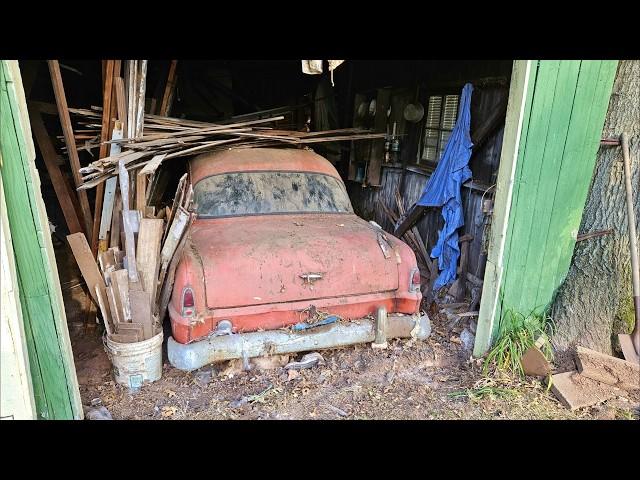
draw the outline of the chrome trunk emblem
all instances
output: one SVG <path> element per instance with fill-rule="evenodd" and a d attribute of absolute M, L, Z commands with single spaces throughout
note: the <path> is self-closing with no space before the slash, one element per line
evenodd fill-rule
<path fill-rule="evenodd" d="M 312 284 L 314 281 L 319 280 L 323 278 L 323 274 L 319 273 L 305 273 L 307 274 L 302 274 L 298 276 L 303 279 L 307 283 L 308 283 Z"/>

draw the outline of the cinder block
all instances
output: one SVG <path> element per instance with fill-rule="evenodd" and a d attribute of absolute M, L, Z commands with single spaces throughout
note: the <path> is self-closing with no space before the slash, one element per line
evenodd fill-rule
<path fill-rule="evenodd" d="M 622 392 L 619 389 L 582 376 L 574 371 L 552 375 L 552 391 L 561 402 L 569 409 L 574 410 L 593 405 L 607 400 L 616 396 Z"/>

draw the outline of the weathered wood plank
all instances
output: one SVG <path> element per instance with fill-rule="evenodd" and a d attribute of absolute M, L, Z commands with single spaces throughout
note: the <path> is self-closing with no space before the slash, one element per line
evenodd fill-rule
<path fill-rule="evenodd" d="M 141 340 L 151 338 L 153 335 L 153 322 L 151 306 L 151 297 L 149 293 L 145 291 L 130 291 L 130 297 L 132 313 L 132 322 L 139 324 L 142 327 Z"/>
<path fill-rule="evenodd" d="M 117 295 L 114 291 L 114 287 L 112 283 L 105 288 L 107 301 L 110 310 L 112 321 L 114 325 L 125 321 L 123 315 L 123 313 L 118 301 L 119 299 Z"/>
<path fill-rule="evenodd" d="M 107 239 L 107 235 L 112 222 L 113 209 L 117 187 L 117 181 L 118 177 L 115 176 L 110 178 L 106 181 L 102 211 L 101 216 L 99 235 L 99 251 L 103 251 L 107 249 L 108 245 Z M 122 122 L 116 121 L 111 139 L 118 139 L 123 137 L 123 129 Z M 111 144 L 110 155 L 120 153 L 122 147 L 118 144 Z"/>
<path fill-rule="evenodd" d="M 188 236 L 188 234 L 184 234 L 181 239 L 166 270 L 166 275 L 161 272 L 160 281 L 161 288 L 158 301 L 155 305 L 159 310 L 153 313 L 161 318 L 168 307 L 175 278 L 175 272 L 182 255 Z M 186 231 L 188 231 L 195 218 L 195 214 L 190 214 L 190 217 L 187 223 Z"/>
<path fill-rule="evenodd" d="M 111 287 L 113 291 L 116 307 L 120 313 L 119 318 L 121 322 L 132 322 L 130 301 L 129 282 L 127 269 L 117 270 L 111 274 Z"/>
<path fill-rule="evenodd" d="M 170 109 L 173 97 L 173 93 L 175 89 L 177 60 L 172 60 L 169 69 L 168 76 L 161 103 L 159 114 L 161 116 L 168 116 L 170 112 Z"/>
<path fill-rule="evenodd" d="M 106 332 L 109 334 L 113 333 L 113 328 L 111 325 L 111 316 L 108 303 L 108 300 L 106 296 L 106 288 L 101 288 L 101 285 L 95 285 L 95 293 L 102 316 Z"/>
<path fill-rule="evenodd" d="M 59 65 L 57 60 L 49 60 L 48 64 L 60 120 L 62 127 L 66 146 L 72 172 L 76 187 L 78 187 L 82 184 L 82 180 L 80 176 L 80 164 L 73 131 L 70 118 Z M 86 235 L 91 235 L 93 221 L 87 195 L 85 191 L 79 191 L 78 195 L 83 216 Z"/>
<path fill-rule="evenodd" d="M 135 246 L 133 226 L 129 208 L 129 176 L 124 166 L 122 159 L 119 164 L 119 180 L 122 203 L 122 215 L 123 227 L 125 235 L 125 247 L 127 262 L 127 268 L 129 279 L 133 282 L 138 282 L 138 276 L 135 253 Z"/>
<path fill-rule="evenodd" d="M 104 282 L 89 246 L 85 236 L 82 232 L 66 236 L 74 256 L 94 302 L 98 305 L 98 299 L 95 292 L 96 285 L 104 288 Z"/>
<path fill-rule="evenodd" d="M 111 127 L 112 123 L 112 101 L 114 90 L 113 81 L 114 83 L 114 60 L 105 60 L 105 70 L 103 96 L 102 124 L 100 138 L 101 142 L 105 142 L 112 136 L 112 131 Z M 94 215 L 92 228 L 91 245 L 92 252 L 96 255 L 98 250 L 99 238 L 99 232 L 102 224 L 101 218 L 103 207 L 105 185 L 102 182 L 96 189 Z M 99 159 L 107 156 L 109 151 L 109 147 L 106 143 L 101 143 L 99 150 Z M 103 241 L 103 248 L 106 249 L 106 245 Z"/>
<path fill-rule="evenodd" d="M 29 109 L 32 130 L 52 183 L 57 198 L 63 213 L 68 228 L 70 233 L 75 233 L 83 231 L 80 219 L 77 214 L 74 203 L 78 201 L 74 191 L 73 198 L 66 186 L 67 180 L 61 171 L 57 161 L 57 154 L 41 117 L 41 113 L 34 108 Z"/>
<path fill-rule="evenodd" d="M 162 236 L 164 231 L 164 221 L 161 219 L 142 219 L 140 223 L 140 230 L 138 235 L 137 254 L 137 263 L 138 269 L 143 285 L 144 290 L 150 294 L 150 301 L 156 298 L 156 294 L 158 279 L 160 260 L 160 252 Z"/>

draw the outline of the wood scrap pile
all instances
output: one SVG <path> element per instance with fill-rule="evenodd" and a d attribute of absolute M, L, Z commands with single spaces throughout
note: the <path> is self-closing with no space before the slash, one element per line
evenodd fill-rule
<path fill-rule="evenodd" d="M 151 162 L 154 171 L 165 161 L 175 158 L 189 156 L 201 153 L 234 148 L 286 146 L 293 147 L 301 147 L 322 142 L 359 140 L 385 137 L 383 133 L 369 133 L 363 130 L 347 129 L 317 132 L 305 132 L 277 130 L 256 126 L 279 120 L 285 117 L 280 116 L 271 118 L 243 122 L 232 124 L 185 128 L 177 131 L 149 134 L 138 137 L 114 138 L 106 143 L 127 149 L 93 162 L 88 166 L 80 169 L 82 180 L 81 190 L 94 187 L 115 174 L 120 163 L 128 170 L 141 169 Z"/>
<path fill-rule="evenodd" d="M 186 231 L 196 215 L 188 212 L 194 191 L 187 187 L 186 174 L 181 179 L 172 208 L 167 207 L 157 216 L 149 215 L 149 211 L 129 210 L 126 193 L 120 211 L 120 225 L 112 230 L 111 245 L 107 250 L 98 253 L 98 263 L 94 259 L 84 234 L 80 232 L 68 236 L 69 243 L 93 299 L 99 307 L 107 335 L 113 342 L 132 343 L 149 339 L 161 332 L 163 314 L 169 302 L 176 268 L 186 236 Z M 119 177 L 121 191 L 127 193 L 128 176 L 126 172 Z"/>

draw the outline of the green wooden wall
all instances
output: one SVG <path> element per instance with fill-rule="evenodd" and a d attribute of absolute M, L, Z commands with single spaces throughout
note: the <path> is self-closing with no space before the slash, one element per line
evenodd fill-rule
<path fill-rule="evenodd" d="M 556 291 L 563 281 L 569 268 L 594 167 L 618 61 L 544 61 L 532 62 L 520 138 L 510 211 L 503 255 L 503 276 L 494 320 L 491 324 L 491 336 L 495 338 L 503 313 L 509 309 L 526 315 L 535 309 L 544 310 L 549 306 Z"/>
<path fill-rule="evenodd" d="M 26 111 L 26 103 L 17 62 L 0 60 L 0 180 L 3 184 L 9 222 L 13 243 L 18 280 L 18 286 L 38 418 L 45 419 L 77 419 L 83 417 L 82 409 L 55 259 L 43 201 L 40 192 L 39 176 L 35 167 L 35 153 Z"/>

